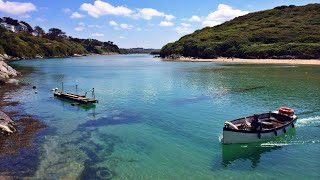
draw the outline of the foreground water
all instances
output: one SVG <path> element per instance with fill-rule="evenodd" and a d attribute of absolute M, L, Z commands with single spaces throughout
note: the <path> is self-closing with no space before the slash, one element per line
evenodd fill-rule
<path fill-rule="evenodd" d="M 37 157 L 26 155 L 20 162 L 18 175 L 39 178 L 124 179 L 238 179 L 239 177 L 248 179 L 271 178 L 320 179 L 320 157 L 320 67 L 283 65 L 250 65 L 210 63 L 164 62 L 146 55 L 129 55 L 125 56 L 102 56 L 13 62 L 12 65 L 19 68 L 33 67 L 35 72 L 20 79 L 29 85 L 8 97 L 21 102 L 20 110 L 38 117 L 48 125 L 46 132 L 38 135 L 36 143 L 39 152 Z M 281 106 L 288 106 L 295 109 L 299 117 L 295 130 L 288 132 L 286 136 L 266 143 L 243 145 L 222 145 L 221 141 L 223 122 L 243 116 L 275 109 Z M 100 103 L 94 107 L 72 106 L 68 103 L 54 98 L 50 89 L 60 86 L 61 81 L 65 84 L 65 91 L 75 92 L 75 84 L 79 86 L 78 93 L 91 95 L 90 89 L 94 87 L 96 96 Z M 37 161 L 33 173 L 23 174 L 24 171 L 31 168 L 21 162 Z M 33 85 L 37 86 L 37 94 L 31 89 Z"/>

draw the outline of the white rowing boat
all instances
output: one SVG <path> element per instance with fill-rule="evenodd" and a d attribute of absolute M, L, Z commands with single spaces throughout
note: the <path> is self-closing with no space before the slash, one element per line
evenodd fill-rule
<path fill-rule="evenodd" d="M 293 109 L 289 108 L 279 108 L 277 111 L 266 113 L 259 114 L 230 121 L 225 122 L 223 130 L 223 137 L 222 142 L 225 144 L 248 143 L 261 142 L 270 140 L 278 136 L 285 134 L 290 129 L 295 127 L 294 125 L 296 122 L 298 117 L 294 113 Z M 258 121 L 258 123 L 255 122 Z"/>

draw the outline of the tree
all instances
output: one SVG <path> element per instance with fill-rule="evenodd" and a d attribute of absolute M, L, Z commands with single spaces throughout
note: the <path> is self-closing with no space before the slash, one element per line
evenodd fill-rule
<path fill-rule="evenodd" d="M 33 28 L 27 23 L 23 21 L 21 21 L 19 22 L 23 24 L 27 27 L 27 31 L 30 33 L 34 32 L 33 31 Z"/>
<path fill-rule="evenodd" d="M 49 29 L 49 31 L 47 35 L 48 35 L 49 39 L 55 40 L 59 38 L 66 37 L 66 33 L 61 30 L 57 28 L 53 28 Z"/>
<path fill-rule="evenodd" d="M 14 25 L 15 26 L 19 25 L 19 24 L 18 20 L 13 19 L 9 17 L 4 17 L 3 20 L 5 22 L 8 24 Z"/>
<path fill-rule="evenodd" d="M 43 37 L 41 36 L 45 35 L 45 31 L 39 26 L 35 26 L 34 31 L 37 37 Z"/>

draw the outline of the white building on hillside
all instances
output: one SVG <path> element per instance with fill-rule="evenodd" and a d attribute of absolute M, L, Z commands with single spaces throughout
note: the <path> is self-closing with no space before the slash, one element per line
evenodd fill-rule
<path fill-rule="evenodd" d="M 0 27 L 5 28 L 7 30 L 14 32 L 16 32 L 16 29 L 14 25 L 8 24 L 4 22 L 1 22 L 0 25 Z"/>
<path fill-rule="evenodd" d="M 18 32 L 27 31 L 28 29 L 26 25 L 22 23 L 18 23 L 20 24 L 16 26 L 13 27 L 15 27 L 15 31 L 13 32 Z"/>

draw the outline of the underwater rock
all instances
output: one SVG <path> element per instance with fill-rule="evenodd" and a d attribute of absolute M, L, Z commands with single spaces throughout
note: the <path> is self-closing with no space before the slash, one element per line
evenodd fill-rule
<path fill-rule="evenodd" d="M 121 113 L 110 115 L 112 116 L 104 117 L 100 118 L 96 120 L 87 121 L 86 123 L 80 125 L 79 128 L 92 127 L 96 127 L 112 125 L 122 124 L 126 124 L 135 123 L 139 121 L 141 119 L 140 116 L 135 113 L 127 112 L 119 112 Z"/>

